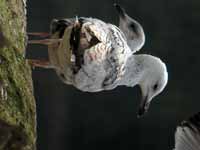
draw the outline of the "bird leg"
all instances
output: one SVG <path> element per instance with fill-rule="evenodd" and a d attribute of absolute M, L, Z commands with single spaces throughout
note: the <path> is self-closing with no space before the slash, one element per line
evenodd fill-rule
<path fill-rule="evenodd" d="M 35 67 L 48 68 L 54 68 L 52 64 L 47 60 L 41 60 L 31 59 L 27 59 L 28 63 L 34 68 Z"/>
<path fill-rule="evenodd" d="M 28 44 L 38 44 L 49 45 L 57 43 L 62 41 L 62 39 L 44 39 L 42 40 L 30 40 L 29 39 Z"/>
<path fill-rule="evenodd" d="M 50 33 L 44 32 L 28 32 L 27 34 L 31 36 L 35 36 L 44 37 L 49 37 L 50 35 Z"/>

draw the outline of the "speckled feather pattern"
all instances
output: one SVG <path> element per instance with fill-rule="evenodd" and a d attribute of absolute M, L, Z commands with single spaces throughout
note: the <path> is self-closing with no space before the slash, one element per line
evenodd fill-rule
<path fill-rule="evenodd" d="M 94 92 L 108 89 L 112 89 L 116 87 L 120 82 L 123 76 L 125 71 L 125 67 L 127 59 L 132 55 L 131 51 L 123 37 L 123 33 L 115 25 L 107 24 L 99 20 L 95 19 L 89 18 L 87 23 L 84 24 L 83 27 L 90 28 L 101 42 L 94 46 L 89 49 L 85 50 L 84 57 L 84 63 L 79 71 L 75 76 L 75 80 L 74 85 L 78 88 L 83 91 L 87 91 Z"/>

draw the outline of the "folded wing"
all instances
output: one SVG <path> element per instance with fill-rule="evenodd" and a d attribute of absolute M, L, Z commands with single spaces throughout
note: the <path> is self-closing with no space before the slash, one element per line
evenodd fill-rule
<path fill-rule="evenodd" d="M 175 134 L 175 149 L 173 150 L 200 150 L 200 112 L 191 117 L 186 121 L 183 121 L 181 125 L 177 127 L 177 130 Z"/>

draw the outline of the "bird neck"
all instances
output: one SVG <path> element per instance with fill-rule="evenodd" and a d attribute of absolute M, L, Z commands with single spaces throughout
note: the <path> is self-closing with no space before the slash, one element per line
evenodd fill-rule
<path fill-rule="evenodd" d="M 126 85 L 124 86 L 132 87 L 138 84 L 141 79 L 143 72 L 144 64 L 143 66 L 144 62 L 144 58 L 143 60 L 142 56 L 138 55 L 131 55 L 127 61 L 125 69 L 125 71 L 124 75 L 122 79 L 121 85 Z"/>
<path fill-rule="evenodd" d="M 127 86 L 132 87 L 139 84 L 144 78 L 153 72 L 154 72 L 154 68 L 157 64 L 156 62 L 158 58 L 157 58 L 153 56 L 144 54 L 139 54 L 141 55 L 133 55 L 127 60 L 125 72 L 124 77 L 122 81 L 122 85 L 126 85 Z"/>

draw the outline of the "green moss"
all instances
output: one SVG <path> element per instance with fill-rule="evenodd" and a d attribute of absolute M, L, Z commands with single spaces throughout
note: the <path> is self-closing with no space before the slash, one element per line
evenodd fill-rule
<path fill-rule="evenodd" d="M 12 43 L 16 50 L 20 51 L 21 53 L 24 49 L 24 43 L 26 39 L 26 35 L 25 37 L 24 35 L 26 28 L 25 29 L 26 24 L 25 15 L 21 8 L 23 8 L 23 1 L 21 0 L 18 1 L 14 0 L 1 0 L 0 3 L 0 11 L 1 9 L 0 16 L 0 23 L 5 36 Z"/>
<path fill-rule="evenodd" d="M 30 150 L 35 148 L 36 132 L 36 128 L 35 115 L 36 115 L 35 108 L 35 103 L 33 95 L 32 81 L 31 76 L 31 71 L 29 65 L 25 61 L 23 55 L 25 48 L 26 35 L 25 30 L 25 23 L 26 19 L 23 7 L 23 0 L 0 0 L 0 26 L 3 36 L 6 42 L 0 50 L 0 58 L 4 58 L 0 65 L 0 81 L 5 85 L 5 89 L 8 95 L 6 100 L 0 99 L 0 119 L 11 126 L 14 126 L 10 132 L 12 131 L 12 135 L 8 132 L 10 136 L 8 142 L 12 142 L 13 137 L 20 133 L 16 131 L 21 130 L 21 139 L 26 138 L 22 141 L 26 144 L 19 144 L 19 141 L 10 147 L 10 150 L 15 149 L 25 149 Z M 6 147 L 0 144 L 0 150 Z M 16 144 L 22 145 L 19 148 Z"/>

